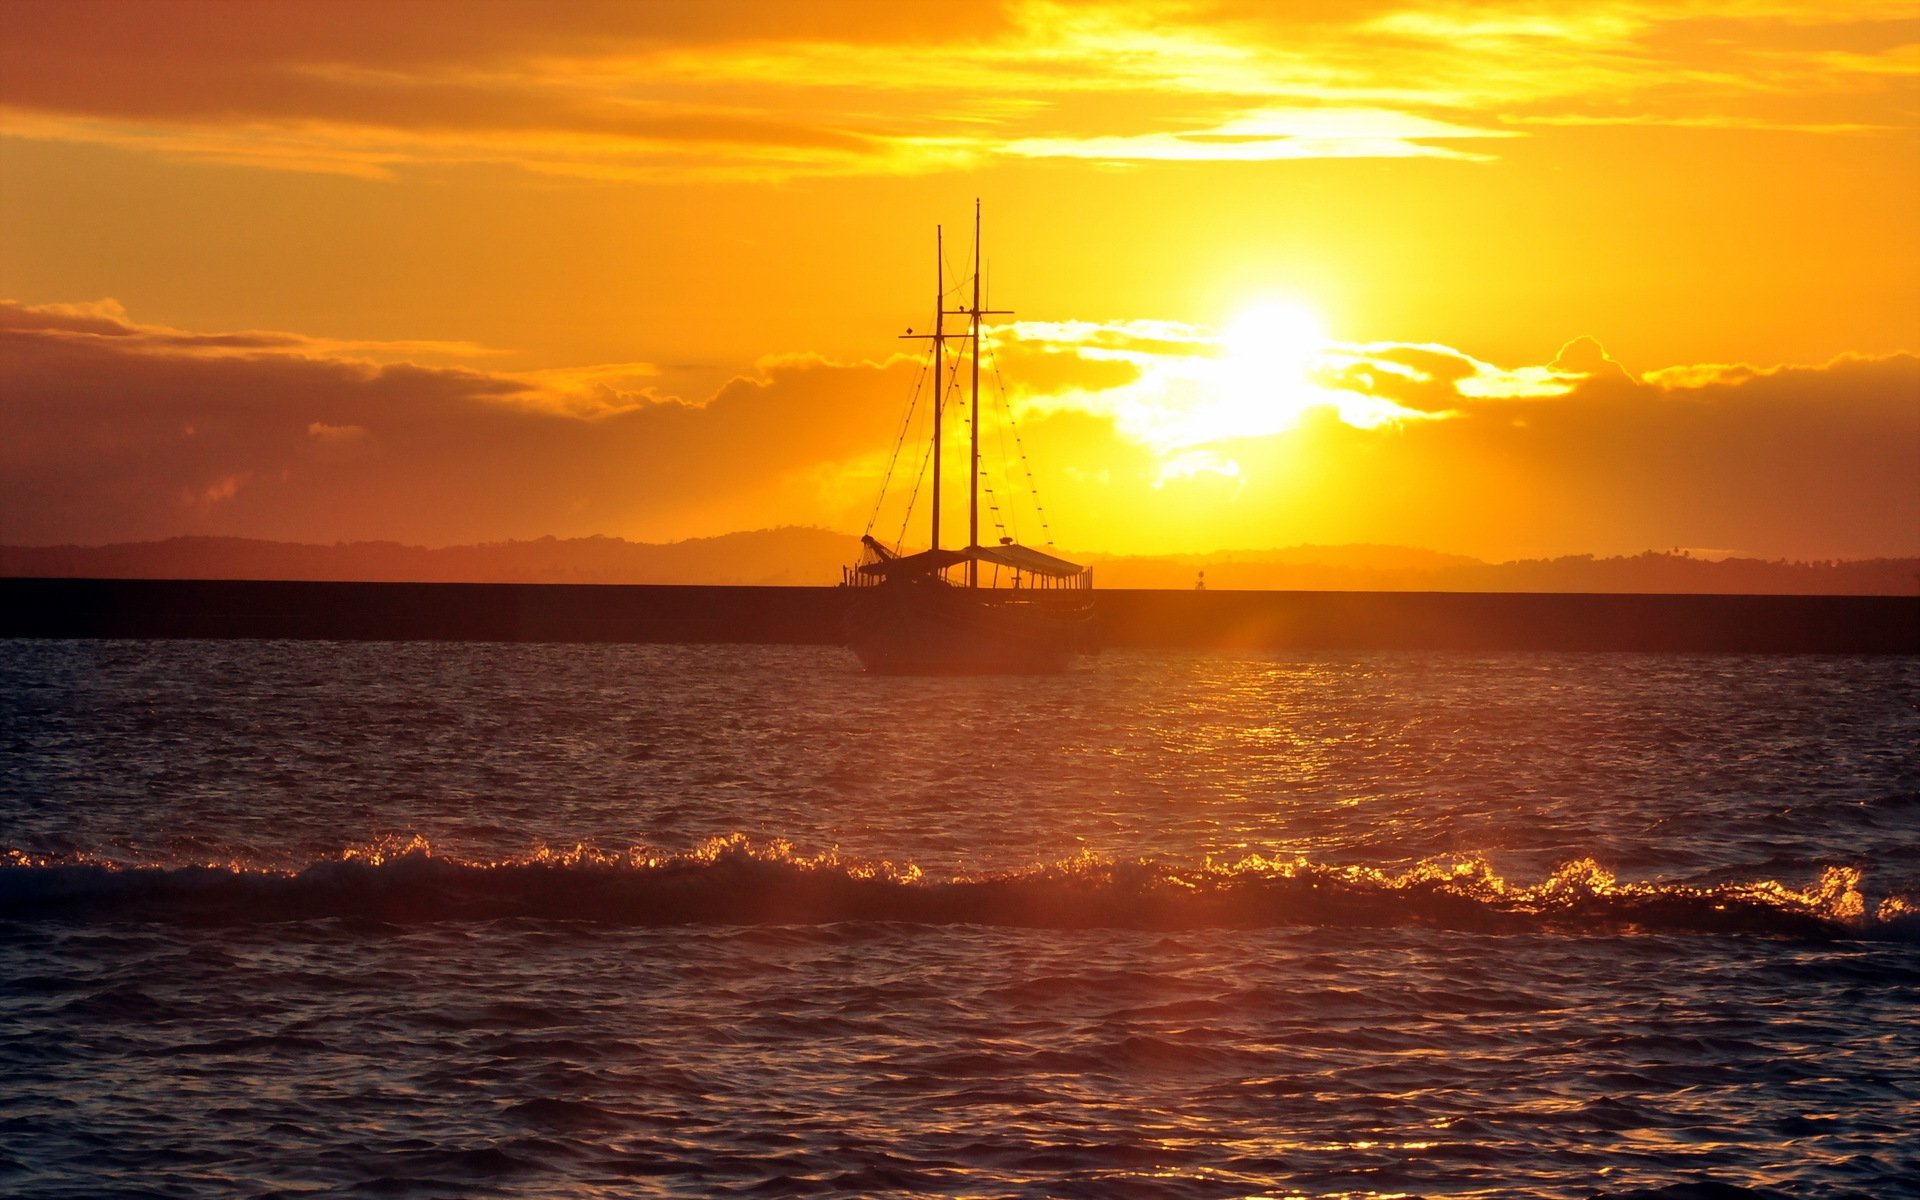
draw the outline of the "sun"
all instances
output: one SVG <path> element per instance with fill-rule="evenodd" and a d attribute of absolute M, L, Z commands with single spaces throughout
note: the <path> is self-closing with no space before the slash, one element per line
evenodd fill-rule
<path fill-rule="evenodd" d="M 1310 380 L 1309 373 L 1331 342 L 1323 323 L 1310 308 L 1295 302 L 1277 299 L 1260 302 L 1241 311 L 1219 334 L 1213 386 L 1216 423 L 1239 436 L 1257 436 L 1281 431 L 1296 425 L 1306 410 L 1331 398 Z"/>
<path fill-rule="evenodd" d="M 1277 300 L 1261 302 L 1240 312 L 1225 328 L 1220 340 L 1230 372 L 1254 387 L 1283 388 L 1302 379 L 1306 370 L 1330 341 L 1323 323 L 1313 311 L 1298 303 Z"/>

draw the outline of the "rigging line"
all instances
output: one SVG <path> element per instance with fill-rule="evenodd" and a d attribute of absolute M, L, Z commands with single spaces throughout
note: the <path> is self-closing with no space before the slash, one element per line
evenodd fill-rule
<path fill-rule="evenodd" d="M 920 363 L 907 409 L 884 475 L 874 507 L 863 533 L 870 536 L 877 522 L 917 407 L 918 401 L 925 385 L 932 353 L 931 347 Z"/>
<path fill-rule="evenodd" d="M 919 464 L 915 473 L 913 486 L 909 494 L 902 516 L 899 531 L 892 544 L 897 554 L 905 545 L 906 534 L 921 485 L 925 480 L 932 455 L 932 446 L 930 440 L 926 448 L 921 452 Z"/>
<path fill-rule="evenodd" d="M 996 533 L 1001 539 L 1017 541 L 1017 526 L 1010 535 L 1005 516 L 1012 510 L 1011 495 L 1012 484 L 1004 438 L 1004 420 L 993 423 L 995 437 L 999 450 L 999 457 L 990 463 L 988 454 L 982 454 L 981 479 L 982 491 L 986 499 L 988 512 Z M 1003 511 L 995 482 L 996 478 L 1009 492 L 1009 504 Z M 990 386 L 988 390 L 989 402 L 984 415 L 991 418 L 993 412 L 992 403 L 998 398 L 1004 410 L 1004 397 L 996 397 Z"/>
<path fill-rule="evenodd" d="M 964 361 L 964 354 L 956 348 L 952 355 L 952 366 L 947 382 L 945 399 L 943 403 L 955 403 L 958 399 L 956 395 L 960 387 L 961 366 Z"/>
<path fill-rule="evenodd" d="M 946 277 L 955 280 L 952 286 L 948 287 L 942 300 L 963 297 L 970 283 L 970 276 L 965 276 L 965 266 L 970 260 L 964 260 L 962 268 L 955 268 L 951 259 L 946 259 Z"/>
<path fill-rule="evenodd" d="M 991 469 L 983 464 L 980 474 L 980 487 L 985 499 L 989 518 L 997 535 L 1004 540 L 1008 537 L 1008 529 L 994 482 L 997 477 L 996 469 Z M 1005 474 L 1004 461 L 998 469 L 999 474 Z M 1012 540 L 1017 541 L 1017 529 Z"/>
<path fill-rule="evenodd" d="M 971 288 L 973 277 L 973 266 L 978 260 L 978 245 L 968 248 L 966 259 L 962 260 L 961 268 L 950 276 L 956 280 L 950 294 L 956 294 L 969 299 L 968 293 Z"/>
<path fill-rule="evenodd" d="M 870 536 L 878 520 L 903 448 L 917 410 L 918 402 L 924 390 L 931 355 L 921 361 L 909 402 L 877 496 L 874 507 L 866 526 L 865 533 Z"/>
<path fill-rule="evenodd" d="M 922 451 L 919 465 L 901 522 L 899 533 L 894 542 L 896 550 L 904 546 L 907 528 L 910 523 L 920 488 L 926 479 L 934 443 L 943 432 L 939 427 L 939 415 L 943 410 L 944 404 L 936 404 L 933 409 L 934 435 L 927 440 L 926 449 Z M 944 389 L 949 399 L 958 388 L 958 371 L 954 370 Z M 954 360 L 958 363 L 960 356 L 957 350 L 953 354 Z"/>
<path fill-rule="evenodd" d="M 999 404 L 1003 420 L 995 429 L 998 444 L 1000 469 L 1009 492 L 1005 523 L 999 521 L 1000 510 L 996 502 L 994 511 L 1001 536 L 1010 536 L 1017 543 L 1019 539 L 1017 511 L 1012 498 L 1012 459 L 1007 450 L 1007 429 L 1012 423 L 1011 410 L 1004 383 L 997 369 L 997 357 L 990 353 L 988 361 L 996 383 L 995 396 Z"/>
<path fill-rule="evenodd" d="M 1044 507 L 1040 502 L 1040 493 L 1032 471 L 1030 459 L 1024 448 L 1024 443 L 1013 415 L 1010 398 L 1007 393 L 996 357 L 991 362 L 994 377 L 1005 401 L 1008 426 L 1013 435 L 1020 462 L 1027 479 L 1029 494 L 1032 499 L 1043 537 L 1043 545 L 1054 545 L 1049 522 Z"/>
<path fill-rule="evenodd" d="M 989 484 L 983 481 L 982 488 L 987 499 L 990 518 L 997 534 L 1004 538 L 1009 537 L 1007 525 L 1002 518 L 1002 511 L 995 491 Z M 1017 536 L 1010 539 L 1017 542 Z"/>

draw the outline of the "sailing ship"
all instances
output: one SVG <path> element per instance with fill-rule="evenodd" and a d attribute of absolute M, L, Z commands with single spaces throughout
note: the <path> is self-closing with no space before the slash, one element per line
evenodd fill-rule
<path fill-rule="evenodd" d="M 871 525 L 862 539 L 862 559 L 843 571 L 843 586 L 849 589 L 847 641 L 869 672 L 885 674 L 990 674 L 1059 672 L 1090 645 L 1092 569 L 1002 536 L 987 546 L 980 541 L 980 374 L 984 316 L 1007 314 L 981 306 L 980 206 L 976 200 L 971 301 L 963 307 L 949 307 L 941 233 L 936 227 L 936 307 L 931 333 L 904 336 L 931 342 L 933 388 L 929 549 L 907 554 L 874 538 Z M 964 547 L 943 547 L 941 525 L 943 421 L 946 395 L 942 373 L 952 341 L 967 342 L 971 379 L 967 541 Z M 947 332 L 950 318 L 966 318 L 965 332 Z"/>

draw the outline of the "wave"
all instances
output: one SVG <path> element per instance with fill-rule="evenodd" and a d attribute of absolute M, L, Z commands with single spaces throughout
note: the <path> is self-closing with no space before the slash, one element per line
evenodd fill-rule
<path fill-rule="evenodd" d="M 738 834 L 677 855 L 638 847 L 619 854 L 578 847 L 482 863 L 440 856 L 422 838 L 383 841 L 292 871 L 229 863 L 131 865 L 82 854 L 42 856 L 11 850 L 0 856 L 0 920 L 245 923 L 347 918 L 403 923 L 534 918 L 636 925 L 802 925 L 854 921 L 1162 930 L 1299 926 L 1423 927 L 1486 932 L 1629 933 L 1747 933 L 1786 937 L 1920 941 L 1920 902 L 1889 896 L 1869 908 L 1856 867 L 1828 866 L 1805 888 L 1770 880 L 1710 884 L 1624 881 L 1588 858 L 1567 863 L 1536 884 L 1510 883 L 1479 858 L 1431 860 L 1404 871 L 1260 857 L 1191 867 L 1089 856 L 1013 871 L 932 880 L 916 867 L 797 853 L 783 842 L 759 847 Z"/>

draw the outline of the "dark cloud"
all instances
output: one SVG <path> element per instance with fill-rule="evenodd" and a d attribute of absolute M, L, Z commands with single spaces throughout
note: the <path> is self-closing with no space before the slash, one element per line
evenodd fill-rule
<path fill-rule="evenodd" d="M 1606 524 L 1642 531 L 1638 546 L 1706 545 L 1815 557 L 1910 552 L 1920 545 L 1920 487 L 1912 468 L 1920 449 L 1920 361 L 1905 354 L 1881 358 L 1843 358 L 1821 367 L 1798 367 L 1668 388 L 1596 374 L 1564 398 L 1529 408 L 1523 425 L 1483 412 L 1474 417 L 1487 443 L 1522 462 L 1531 459 L 1556 475 L 1563 499 L 1551 517 L 1588 530 Z"/>
<path fill-rule="evenodd" d="M 1277 453 L 1280 441 L 1214 448 L 1244 465 L 1244 503 L 1316 516 L 1315 540 L 1401 542 L 1504 558 L 1539 553 L 1626 553 L 1678 545 L 1726 547 L 1757 555 L 1814 558 L 1912 554 L 1920 549 L 1920 357 L 1842 357 L 1823 366 L 1761 370 L 1750 367 L 1686 368 L 1636 382 L 1623 371 L 1595 370 L 1560 395 L 1515 398 L 1441 394 L 1429 380 L 1410 398 L 1406 381 L 1388 374 L 1374 393 L 1450 416 L 1369 430 L 1348 428 L 1325 410 L 1298 433 L 1289 455 Z M 1597 365 L 1578 356 L 1561 364 Z"/>
<path fill-rule="evenodd" d="M 0 304 L 0 420 L 9 434 L 0 445 L 0 540 L 18 544 L 101 541 L 205 532 L 297 539 L 390 538 L 437 543 L 556 533 L 625 532 L 655 536 L 761 525 L 783 505 L 816 500 L 804 475 L 821 464 L 872 452 L 886 438 L 911 378 L 912 364 L 842 365 L 806 358 L 769 360 L 756 378 L 734 380 L 702 406 L 642 395 L 617 410 L 581 409 L 556 372 L 524 377 L 404 363 L 383 365 L 301 349 L 209 353 L 205 342 L 105 317 Z"/>

